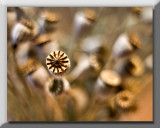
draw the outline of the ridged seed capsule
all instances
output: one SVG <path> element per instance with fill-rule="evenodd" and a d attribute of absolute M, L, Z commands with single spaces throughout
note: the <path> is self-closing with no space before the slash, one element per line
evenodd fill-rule
<path fill-rule="evenodd" d="M 60 51 L 55 51 L 51 53 L 47 56 L 46 60 L 46 64 L 48 68 L 51 73 L 58 76 L 58 75 L 62 75 L 67 72 L 70 67 L 70 61 L 68 57 L 64 52 Z"/>
<path fill-rule="evenodd" d="M 129 91 L 125 90 L 120 92 L 116 95 L 115 100 L 116 106 L 122 110 L 125 110 L 123 111 L 128 110 L 132 110 L 133 107 L 134 109 L 135 103 L 135 99 L 134 95 Z"/>

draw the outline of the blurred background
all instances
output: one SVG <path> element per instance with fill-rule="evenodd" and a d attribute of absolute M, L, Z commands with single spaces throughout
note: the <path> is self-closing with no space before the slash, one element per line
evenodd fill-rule
<path fill-rule="evenodd" d="M 7 115 L 8 121 L 153 121 L 153 44 L 152 23 L 153 19 L 152 14 L 153 12 L 151 7 L 87 7 L 12 7 L 8 7 L 7 12 L 7 69 Z M 70 69 L 60 74 L 55 73 L 50 69 L 46 63 L 46 57 L 51 53 L 58 50 L 65 53 L 70 61 L 70 66 L 66 69 Z"/>

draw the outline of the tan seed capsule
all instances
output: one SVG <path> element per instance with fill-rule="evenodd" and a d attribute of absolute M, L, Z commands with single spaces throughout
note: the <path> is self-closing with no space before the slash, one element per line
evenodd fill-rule
<path fill-rule="evenodd" d="M 36 45 L 41 45 L 51 41 L 51 39 L 49 35 L 45 34 L 44 35 L 40 35 L 35 41 Z"/>
<path fill-rule="evenodd" d="M 121 77 L 118 75 L 120 74 L 118 74 L 114 71 L 110 70 L 106 69 L 108 70 L 104 70 L 100 73 L 100 77 L 104 83 L 110 86 L 111 86 L 115 87 L 120 85 L 121 83 Z"/>
<path fill-rule="evenodd" d="M 142 10 L 142 7 L 133 7 L 132 6 L 131 11 L 137 14 L 137 15 L 141 15 L 140 14 Z"/>
<path fill-rule="evenodd" d="M 33 24 L 29 21 L 23 18 L 19 21 L 23 24 L 23 25 L 32 30 L 33 28 Z"/>
<path fill-rule="evenodd" d="M 41 64 L 36 60 L 32 58 L 28 59 L 28 60 L 25 65 L 24 65 L 21 67 L 20 68 L 22 72 L 26 75 L 30 74 L 35 71 L 38 67 L 40 67 Z"/>
<path fill-rule="evenodd" d="M 58 14 L 46 11 L 45 10 L 42 14 L 42 18 L 44 18 L 47 22 L 51 23 L 55 23 L 59 21 L 59 17 Z"/>
<path fill-rule="evenodd" d="M 115 102 L 118 108 L 121 108 L 123 110 L 129 110 L 134 107 L 132 106 L 135 106 L 135 99 L 134 95 L 129 91 L 125 90 L 120 92 L 116 95 L 115 100 Z"/>
<path fill-rule="evenodd" d="M 89 58 L 91 67 L 96 71 L 99 71 L 101 69 L 101 65 L 98 59 L 98 56 L 95 55 L 91 55 Z"/>
<path fill-rule="evenodd" d="M 134 76 L 139 76 L 143 74 L 144 72 L 144 65 L 141 59 L 142 58 L 140 58 L 137 56 L 132 56 L 132 57 L 129 61 L 127 66 L 127 70 Z"/>
<path fill-rule="evenodd" d="M 46 60 L 46 64 L 48 68 L 51 73 L 58 76 L 58 75 L 62 75 L 67 72 L 70 67 L 70 61 L 68 57 L 64 52 L 60 51 L 55 51 L 51 53 L 47 56 Z"/>
<path fill-rule="evenodd" d="M 135 49 L 140 48 L 141 43 L 140 42 L 137 36 L 133 34 L 130 34 L 129 37 L 129 41 L 131 44 Z"/>
<path fill-rule="evenodd" d="M 90 10 L 86 10 L 85 13 L 86 18 L 91 21 L 94 22 L 96 19 L 96 13 L 94 11 Z"/>

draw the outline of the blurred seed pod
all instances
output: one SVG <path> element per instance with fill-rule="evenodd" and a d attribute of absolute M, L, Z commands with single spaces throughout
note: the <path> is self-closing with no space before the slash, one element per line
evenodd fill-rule
<path fill-rule="evenodd" d="M 102 70 L 100 73 L 99 77 L 96 82 L 95 87 L 95 92 L 97 95 L 98 96 L 102 97 L 102 99 L 104 98 L 101 96 L 105 95 L 108 95 L 113 94 L 118 91 L 121 84 L 122 80 L 120 76 L 117 72 L 113 71 L 114 70 L 104 69 L 106 70 Z"/>
<path fill-rule="evenodd" d="M 75 14 L 74 23 L 74 31 L 75 35 L 80 37 L 88 33 L 90 29 L 91 29 L 93 25 L 96 20 L 96 13 L 92 10 L 86 10 L 83 12 L 78 12 Z"/>
<path fill-rule="evenodd" d="M 20 67 L 21 72 L 22 71 L 24 75 L 27 75 L 31 74 L 38 69 L 41 65 L 38 61 L 33 58 L 28 58 L 30 59 L 27 59 L 26 63 L 21 66 Z"/>
<path fill-rule="evenodd" d="M 57 41 L 51 38 L 51 36 L 47 34 L 42 34 L 44 35 L 40 35 L 37 39 L 36 38 L 34 42 L 35 44 L 35 50 L 37 54 L 37 55 L 42 63 L 45 64 L 46 56 L 47 58 L 48 54 L 55 50 L 58 50 L 59 49 L 59 45 Z"/>
<path fill-rule="evenodd" d="M 46 59 L 46 63 L 47 67 L 52 74 L 56 76 L 60 76 L 63 75 L 69 70 L 70 66 L 70 61 L 68 57 L 64 52 L 60 51 L 56 51 L 52 52 L 48 55 Z"/>
<path fill-rule="evenodd" d="M 135 96 L 129 91 L 125 90 L 120 92 L 115 96 L 115 101 L 116 107 L 120 110 L 124 112 L 133 111 L 135 108 L 136 103 L 135 100 Z"/>
<path fill-rule="evenodd" d="M 26 79 L 28 84 L 32 86 L 32 87 L 36 87 L 41 89 L 45 89 L 46 86 L 48 86 L 51 80 L 49 75 L 46 69 L 36 60 L 31 58 L 32 59 L 29 59 L 25 65 L 21 67 L 21 70 L 25 76 Z"/>
<path fill-rule="evenodd" d="M 93 68 L 93 70 L 98 71 L 96 72 L 100 71 L 101 67 L 102 69 L 102 66 L 98 57 L 98 56 L 91 54 L 93 55 L 90 55 L 89 59 L 91 68 Z"/>
<path fill-rule="evenodd" d="M 49 86 L 46 86 L 46 92 L 51 95 L 53 96 L 57 95 L 61 95 L 59 94 L 66 92 L 70 90 L 70 85 L 68 81 L 64 78 L 55 78 L 50 82 Z"/>
<path fill-rule="evenodd" d="M 87 68 L 88 70 L 90 66 L 89 57 L 85 54 L 81 54 L 79 58 L 78 59 L 77 65 L 75 67 L 70 74 L 70 78 L 73 80 L 77 79 L 78 78 L 83 74 L 85 73 L 86 70 L 87 72 Z"/>
<path fill-rule="evenodd" d="M 40 29 L 41 32 L 45 32 L 51 30 L 53 30 L 55 26 L 54 26 L 56 22 L 57 24 L 60 20 L 60 16 L 56 13 L 47 11 L 42 11 L 40 15 L 40 19 L 39 17 L 38 22 Z"/>
<path fill-rule="evenodd" d="M 115 71 L 107 69 L 106 70 L 102 70 L 100 74 L 100 79 L 107 85 L 111 87 L 116 87 L 120 85 L 122 80 L 121 81 L 121 77 L 119 76 L 120 75 L 115 72 Z"/>
<path fill-rule="evenodd" d="M 147 56 L 145 60 L 145 64 L 148 69 L 152 70 L 153 68 L 153 55 L 151 54 Z"/>
<path fill-rule="evenodd" d="M 153 19 L 153 8 L 151 7 L 146 7 L 142 9 L 141 13 L 140 17 L 141 15 L 141 20 L 147 23 L 152 23 Z"/>
<path fill-rule="evenodd" d="M 140 57 L 136 56 L 132 56 L 129 60 L 126 67 L 127 71 L 130 71 L 128 72 L 134 76 L 140 76 L 144 73 L 145 69 L 144 70 L 144 65 Z"/>
<path fill-rule="evenodd" d="M 31 40 L 33 37 L 34 36 L 37 34 L 36 31 L 35 32 L 33 26 L 31 22 L 25 19 L 21 19 L 20 22 L 16 23 L 13 28 L 11 33 L 11 37 L 13 45 L 14 46 L 16 46 L 20 41 Z"/>
<path fill-rule="evenodd" d="M 15 50 L 15 58 L 18 66 L 20 66 L 26 64 L 27 60 L 29 59 L 29 55 L 31 47 L 31 42 L 29 41 L 24 41 L 26 42 L 21 42 L 17 47 Z"/>
<path fill-rule="evenodd" d="M 138 38 L 133 34 L 128 35 L 125 33 L 123 34 L 121 34 L 115 42 L 113 46 L 113 56 L 114 58 L 118 58 L 130 55 L 132 53 L 137 49 L 139 48 L 141 43 L 140 42 Z"/>
<path fill-rule="evenodd" d="M 136 14 L 139 15 L 140 15 L 142 11 L 142 7 L 131 7 L 131 11 Z"/>

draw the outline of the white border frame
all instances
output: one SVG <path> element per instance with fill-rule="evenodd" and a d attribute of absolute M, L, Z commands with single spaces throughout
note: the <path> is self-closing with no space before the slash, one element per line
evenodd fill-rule
<path fill-rule="evenodd" d="M 7 122 L 7 7 L 12 6 L 39 6 L 66 7 L 68 6 L 73 7 L 78 7 L 82 6 L 85 7 L 85 6 L 89 7 L 93 6 L 97 7 L 101 6 L 110 7 L 116 7 L 121 6 L 125 7 L 130 6 L 150 6 L 154 7 L 159 1 L 160 0 L 86 0 L 88 1 L 84 0 L 58 0 L 56 1 L 52 0 L 48 0 L 44 2 L 44 0 L 29 0 L 25 1 L 19 0 L 0 0 L 0 43 L 0 127 L 3 123 Z"/>

